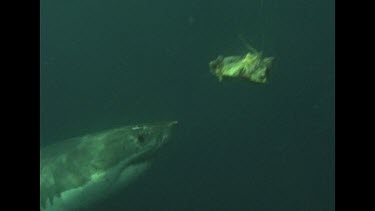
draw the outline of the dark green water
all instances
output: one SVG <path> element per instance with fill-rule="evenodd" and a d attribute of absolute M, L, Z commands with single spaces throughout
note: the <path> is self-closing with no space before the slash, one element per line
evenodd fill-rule
<path fill-rule="evenodd" d="M 334 2 L 330 0 L 253 0 L 207 0 L 203 1 L 161 0 L 41 0 L 41 123 L 41 145 L 92 132 L 134 122 L 169 120 L 179 120 L 171 142 L 157 158 L 152 169 L 122 193 L 97 206 L 97 210 L 121 210 L 152 211 L 157 210 L 208 211 L 234 210 L 275 211 L 315 211 L 334 210 L 334 54 Z M 277 57 L 268 85 L 254 85 L 242 81 L 221 83 L 209 72 L 208 63 L 220 54 L 226 56 L 247 53 L 244 43 L 238 38 L 240 34 L 265 55 Z"/>

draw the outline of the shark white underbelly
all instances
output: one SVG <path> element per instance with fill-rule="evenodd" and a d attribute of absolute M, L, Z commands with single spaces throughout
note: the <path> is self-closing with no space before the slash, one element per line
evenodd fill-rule
<path fill-rule="evenodd" d="M 121 189 L 140 175 L 150 165 L 151 159 L 161 146 L 165 144 L 170 135 L 171 128 L 176 122 L 171 122 L 128 126 L 68 140 L 41 149 L 40 162 L 40 211 L 65 211 L 86 209 L 94 203 L 98 203 L 107 197 Z"/>

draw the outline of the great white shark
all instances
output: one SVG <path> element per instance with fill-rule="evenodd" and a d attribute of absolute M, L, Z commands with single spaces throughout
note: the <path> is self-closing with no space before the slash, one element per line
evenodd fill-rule
<path fill-rule="evenodd" d="M 86 209 L 95 202 L 99 202 L 124 187 L 141 173 L 146 170 L 156 152 L 166 143 L 170 136 L 172 127 L 178 122 L 176 121 L 159 123 L 131 125 L 108 130 L 79 137 L 73 138 L 44 147 L 40 149 L 40 211 L 66 211 Z"/>

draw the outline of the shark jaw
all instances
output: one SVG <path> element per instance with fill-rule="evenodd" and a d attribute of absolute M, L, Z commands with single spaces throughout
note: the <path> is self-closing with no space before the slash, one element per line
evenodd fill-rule
<path fill-rule="evenodd" d="M 125 187 L 134 180 L 143 172 L 150 166 L 150 162 L 137 163 L 139 164 L 129 166 L 122 171 L 118 173 L 118 169 L 113 169 L 108 172 L 97 173 L 92 175 L 91 181 L 82 186 L 65 191 L 61 193 L 60 197 L 54 197 L 52 203 L 48 201 L 45 208 L 41 208 L 41 211 L 60 211 L 79 210 L 83 209 L 88 210 L 93 204 L 104 200 L 114 194 L 121 189 Z"/>
<path fill-rule="evenodd" d="M 124 127 L 110 130 L 65 141 L 41 151 L 41 211 L 64 210 L 66 211 L 88 209 L 93 203 L 97 203 L 101 201 L 125 187 L 149 167 L 151 162 L 152 158 L 167 141 L 170 135 L 171 127 L 177 122 L 170 122 L 161 124 L 148 124 Z"/>

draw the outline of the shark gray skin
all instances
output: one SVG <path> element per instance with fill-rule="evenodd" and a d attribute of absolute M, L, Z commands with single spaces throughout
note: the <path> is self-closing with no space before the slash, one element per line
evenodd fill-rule
<path fill-rule="evenodd" d="M 85 209 L 94 203 L 99 202 L 119 190 L 125 187 L 128 183 L 132 181 L 149 166 L 151 159 L 155 154 L 169 139 L 172 127 L 178 122 L 174 121 L 160 123 L 150 124 L 142 124 L 122 127 L 101 132 L 70 139 L 45 147 L 40 149 L 40 211 L 64 210 L 65 211 Z"/>

